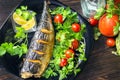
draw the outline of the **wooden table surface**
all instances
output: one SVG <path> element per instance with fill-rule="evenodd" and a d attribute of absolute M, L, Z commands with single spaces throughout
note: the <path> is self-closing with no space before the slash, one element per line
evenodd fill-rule
<path fill-rule="evenodd" d="M 80 74 L 80 75 L 77 80 L 120 80 L 120 57 L 116 56 L 111 53 L 112 50 L 115 50 L 115 48 L 110 48 L 105 45 L 105 40 L 107 39 L 103 36 L 102 36 L 98 39 L 100 40 L 95 41 L 94 46 L 94 48 L 90 54 L 90 55 L 86 64 L 84 68 Z M 20 0 L 0 0 L 0 26 L 2 26 L 4 22 L 7 18 L 8 16 L 14 8 L 17 5 L 22 1 Z M 81 14 L 80 0 L 58 0 L 61 2 L 69 6 L 74 9 Z M 0 80 L 8 80 L 8 78 L 4 75 L 10 76 L 9 80 L 18 80 L 18 78 L 12 77 L 14 76 L 6 72 L 4 74 L 0 74 Z M 0 69 L 0 73 L 4 71 Z"/>

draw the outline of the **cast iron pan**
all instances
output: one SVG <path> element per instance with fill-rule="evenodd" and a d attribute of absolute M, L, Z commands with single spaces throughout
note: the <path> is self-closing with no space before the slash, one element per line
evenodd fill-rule
<path fill-rule="evenodd" d="M 21 65 L 19 65 L 22 60 L 22 58 L 18 59 L 18 57 L 16 56 L 11 57 L 10 55 L 6 55 L 0 58 L 1 65 L 0 63 L 1 70 L 2 69 L 4 69 L 4 72 L 8 72 L 6 73 L 14 75 L 11 77 L 16 77 L 17 79 L 17 80 L 21 80 L 21 78 L 19 76 L 19 67 L 17 67 Z M 85 40 L 86 47 L 85 50 L 85 54 L 88 59 L 88 57 L 91 51 L 93 46 L 92 46 L 94 41 L 93 36 L 93 32 L 90 25 L 87 21 L 87 20 L 83 18 L 79 13 L 78 16 L 81 24 L 82 23 L 86 24 L 86 32 L 84 36 Z M 37 20 L 37 24 L 38 23 L 41 16 L 42 11 L 43 7 L 43 4 L 44 0 L 23 0 L 15 9 L 18 7 L 22 6 L 20 5 L 24 5 L 28 6 L 29 9 L 34 11 L 38 14 L 36 16 Z M 10 19 L 12 14 L 15 11 L 13 10 L 14 11 L 10 14 L 5 23 L 0 30 L 0 43 L 1 43 L 5 42 L 6 38 L 12 41 L 12 38 L 11 38 L 14 33 L 11 21 Z M 52 9 L 58 6 L 60 6 L 67 7 L 67 6 L 60 2 L 55 0 L 50 0 L 49 8 L 50 7 Z M 75 76 L 67 76 L 69 77 L 65 80 L 72 80 L 76 79 Z M 83 68 L 85 64 L 86 63 L 82 61 L 80 65 L 79 66 L 82 70 Z M 29 36 L 29 42 L 31 38 L 32 37 L 31 35 L 35 33 L 30 33 Z M 9 77 L 11 76 L 5 76 L 9 79 L 6 80 L 11 80 Z M 32 79 L 26 79 L 29 80 L 37 80 L 39 79 L 34 79 L 30 78 Z M 52 79 L 54 78 L 48 80 L 57 80 L 56 78 Z M 77 12 L 75 10 L 71 9 L 73 12 Z M 38 80 L 46 80 L 42 78 L 40 79 Z M 79 76 L 80 72 L 79 74 L 76 76 Z M 16 79 L 12 79 L 12 80 L 16 80 Z"/>

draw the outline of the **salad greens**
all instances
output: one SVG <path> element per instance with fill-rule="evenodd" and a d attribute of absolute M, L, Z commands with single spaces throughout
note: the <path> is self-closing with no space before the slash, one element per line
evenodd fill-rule
<path fill-rule="evenodd" d="M 76 12 L 72 12 L 70 8 L 68 7 L 66 8 L 62 7 L 58 7 L 53 10 L 51 10 L 50 9 L 51 15 L 62 14 L 63 16 L 64 21 L 63 24 L 57 23 L 59 24 L 54 23 L 55 31 L 56 31 L 55 44 L 53 54 L 53 56 L 50 62 L 49 66 L 45 72 L 44 71 L 43 77 L 48 78 L 56 76 L 59 76 L 59 80 L 61 80 L 65 78 L 67 78 L 67 76 L 74 73 L 76 75 L 79 71 L 80 73 L 80 68 L 78 67 L 79 65 L 79 60 L 87 61 L 86 60 L 85 53 L 84 48 L 85 50 L 84 37 L 83 37 L 85 30 L 85 24 L 81 24 L 81 28 L 80 32 L 76 33 L 71 30 L 71 25 L 74 23 L 79 23 L 79 21 L 78 16 Z M 68 59 L 68 64 L 66 66 L 62 67 L 60 67 L 60 59 L 65 57 L 64 52 L 65 54 L 65 50 L 69 49 L 71 45 L 71 43 L 73 39 L 76 39 L 80 41 L 80 44 L 79 48 L 75 51 L 77 51 L 79 52 L 74 54 L 76 54 L 76 57 L 72 57 Z"/>
<path fill-rule="evenodd" d="M 0 56 L 2 56 L 8 53 L 9 54 L 12 56 L 17 55 L 20 57 L 27 52 L 27 41 L 28 43 L 27 38 L 27 33 L 25 33 L 25 30 L 21 27 L 16 27 L 17 31 L 15 35 L 14 36 L 15 42 L 14 43 L 12 42 L 5 42 L 0 45 Z M 17 44 L 22 44 L 20 45 Z"/>

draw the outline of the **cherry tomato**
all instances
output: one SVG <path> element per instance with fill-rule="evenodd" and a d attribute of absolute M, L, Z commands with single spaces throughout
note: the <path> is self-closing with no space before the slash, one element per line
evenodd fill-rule
<path fill-rule="evenodd" d="M 61 14 L 57 14 L 54 18 L 54 22 L 57 23 L 63 23 L 63 16 Z"/>
<path fill-rule="evenodd" d="M 71 49 L 69 49 L 65 51 L 65 54 L 66 58 L 70 58 L 76 53 Z"/>
<path fill-rule="evenodd" d="M 115 39 L 113 38 L 108 38 L 106 41 L 106 45 L 110 47 L 114 47 L 115 45 Z"/>
<path fill-rule="evenodd" d="M 118 15 L 114 15 L 110 18 L 109 19 L 105 13 L 100 19 L 99 21 L 99 25 L 98 26 L 100 31 L 102 35 L 109 37 L 111 37 L 115 36 L 114 34 L 114 30 L 113 32 L 115 26 L 117 25 L 117 22 L 119 22 L 119 18 Z"/>
<path fill-rule="evenodd" d="M 120 0 L 114 0 L 114 1 L 117 6 L 120 2 Z"/>
<path fill-rule="evenodd" d="M 98 24 L 98 20 L 96 19 L 93 18 L 95 17 L 91 17 L 90 19 L 89 17 L 89 21 L 92 26 L 94 26 Z"/>
<path fill-rule="evenodd" d="M 79 46 L 79 41 L 75 39 L 72 41 L 72 49 L 74 49 L 74 50 L 78 48 Z"/>
<path fill-rule="evenodd" d="M 62 58 L 60 61 L 60 66 L 63 67 L 67 65 L 67 59 L 66 58 Z"/>
<path fill-rule="evenodd" d="M 80 26 L 81 25 L 77 23 L 73 23 L 72 26 L 72 31 L 77 32 L 79 32 L 81 28 Z"/>

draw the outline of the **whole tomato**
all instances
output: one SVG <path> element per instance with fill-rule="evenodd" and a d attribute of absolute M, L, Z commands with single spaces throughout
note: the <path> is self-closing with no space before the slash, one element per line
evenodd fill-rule
<path fill-rule="evenodd" d="M 106 41 L 106 45 L 110 47 L 114 47 L 115 45 L 115 39 L 113 38 L 108 38 Z"/>
<path fill-rule="evenodd" d="M 99 20 L 95 19 L 94 17 L 90 17 L 89 19 L 89 23 L 93 26 L 97 25 Z"/>
<path fill-rule="evenodd" d="M 100 19 L 99 22 L 98 26 L 100 31 L 102 35 L 109 37 L 111 37 L 115 36 L 114 34 L 114 30 L 113 32 L 115 26 L 117 25 L 117 22 L 119 22 L 119 18 L 118 15 L 114 15 L 110 18 L 109 19 L 105 13 Z"/>
<path fill-rule="evenodd" d="M 81 25 L 77 23 L 73 23 L 72 26 L 72 31 L 77 32 L 79 32 L 81 28 L 80 26 Z"/>
<path fill-rule="evenodd" d="M 76 49 L 79 47 L 79 41 L 75 39 L 72 41 L 71 47 L 72 46 L 71 48 L 75 50 Z"/>
<path fill-rule="evenodd" d="M 62 58 L 60 61 L 60 66 L 63 67 L 67 65 L 67 59 L 66 58 Z"/>
<path fill-rule="evenodd" d="M 66 58 L 70 58 L 76 53 L 71 49 L 69 49 L 65 51 L 65 54 Z"/>
<path fill-rule="evenodd" d="M 56 23 L 63 23 L 63 16 L 61 14 L 57 14 L 56 16 L 55 14 L 54 21 Z"/>

